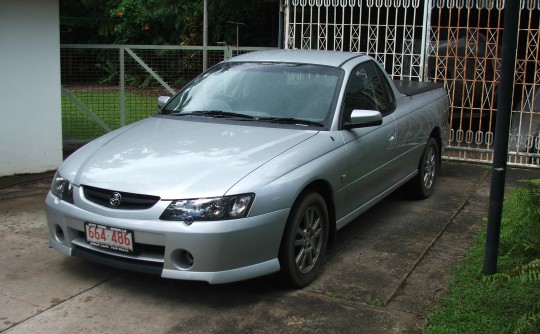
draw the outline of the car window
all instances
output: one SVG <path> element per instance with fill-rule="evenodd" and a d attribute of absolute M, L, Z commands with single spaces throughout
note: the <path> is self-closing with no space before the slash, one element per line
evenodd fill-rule
<path fill-rule="evenodd" d="M 392 112 L 395 104 L 393 95 L 387 81 L 379 68 L 372 60 L 361 64 L 354 68 L 349 78 L 345 95 L 343 110 L 344 112 L 344 121 L 346 122 L 350 116 L 351 112 L 356 109 L 365 110 L 375 110 L 379 111 L 384 115 L 388 114 Z"/>
<path fill-rule="evenodd" d="M 235 113 L 257 118 L 290 118 L 325 123 L 329 119 L 343 73 L 341 69 L 331 67 L 302 64 L 278 63 L 225 63 L 216 66 L 183 88 L 179 94 L 171 99 L 166 108 L 161 111 L 162 114 L 188 114 L 194 112 L 216 110 Z"/>

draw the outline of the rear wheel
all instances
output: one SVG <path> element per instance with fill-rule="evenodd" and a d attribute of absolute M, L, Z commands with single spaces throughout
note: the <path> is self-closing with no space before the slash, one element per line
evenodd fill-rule
<path fill-rule="evenodd" d="M 422 199 L 429 197 L 433 192 L 437 174 L 439 161 L 440 161 L 438 144 L 432 136 L 428 141 L 424 149 L 424 151 L 419 162 L 418 173 L 411 181 L 409 185 L 413 196 Z"/>
<path fill-rule="evenodd" d="M 325 254 L 328 237 L 328 213 L 325 201 L 320 194 L 313 192 L 302 196 L 297 200 L 291 211 L 284 233 L 280 248 L 279 257 L 281 268 L 281 273 L 287 284 L 294 287 L 301 288 L 307 286 L 316 278 Z"/>

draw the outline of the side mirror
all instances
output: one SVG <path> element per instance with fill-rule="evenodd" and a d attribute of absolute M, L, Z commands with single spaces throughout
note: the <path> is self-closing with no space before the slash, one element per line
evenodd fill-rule
<path fill-rule="evenodd" d="M 168 102 L 171 97 L 169 96 L 159 96 L 157 100 L 158 109 L 160 109 Z"/>
<path fill-rule="evenodd" d="M 345 124 L 345 128 L 348 129 L 364 127 L 368 127 L 381 125 L 383 121 L 383 116 L 379 111 L 371 110 L 353 110 L 351 114 L 350 121 Z"/>

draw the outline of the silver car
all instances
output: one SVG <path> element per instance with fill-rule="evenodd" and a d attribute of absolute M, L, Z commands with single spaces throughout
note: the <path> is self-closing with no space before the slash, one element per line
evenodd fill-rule
<path fill-rule="evenodd" d="M 74 255 L 119 268 L 157 274 L 167 278 L 223 283 L 242 280 L 277 272 L 292 286 L 304 287 L 315 279 L 329 242 L 337 231 L 397 188 L 407 183 L 415 197 L 426 198 L 432 193 L 442 149 L 448 134 L 448 98 L 443 88 L 425 83 L 400 83 L 397 87 L 373 59 L 361 54 L 322 51 L 274 50 L 246 54 L 222 62 L 196 78 L 172 98 L 159 97 L 160 112 L 154 116 L 114 131 L 86 145 L 73 154 L 59 168 L 46 199 L 50 246 L 67 255 Z"/>

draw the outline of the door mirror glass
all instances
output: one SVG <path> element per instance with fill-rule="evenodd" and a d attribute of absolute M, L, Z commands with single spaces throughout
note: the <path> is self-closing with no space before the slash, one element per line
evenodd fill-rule
<path fill-rule="evenodd" d="M 351 114 L 350 122 L 345 124 L 346 128 L 350 129 L 351 128 L 368 127 L 381 125 L 383 121 L 383 117 L 381 112 L 373 110 L 366 110 L 354 109 Z"/>
<path fill-rule="evenodd" d="M 170 96 L 159 96 L 157 100 L 158 108 L 160 109 L 167 103 L 170 98 Z"/>

